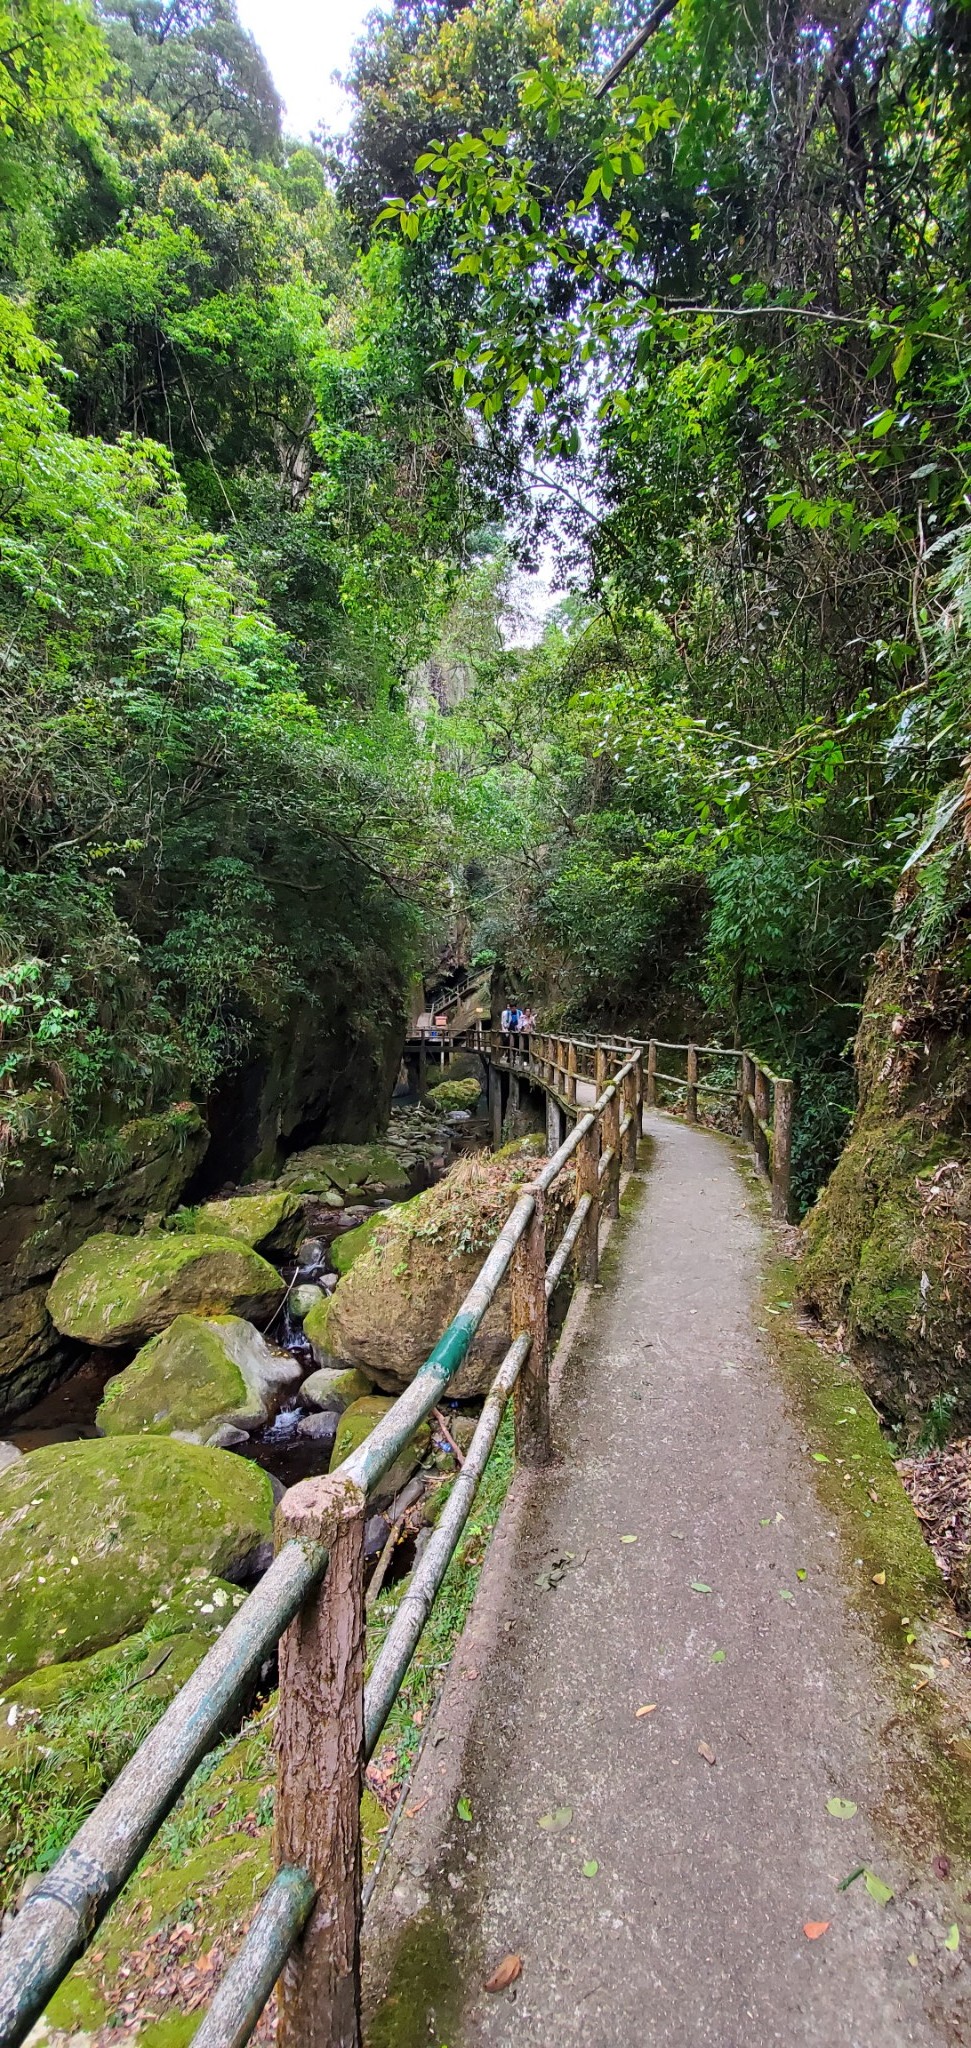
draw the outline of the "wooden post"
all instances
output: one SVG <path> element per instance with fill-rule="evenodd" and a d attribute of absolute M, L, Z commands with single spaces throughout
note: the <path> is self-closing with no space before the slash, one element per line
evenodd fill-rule
<path fill-rule="evenodd" d="M 629 1114 L 631 1119 L 623 1140 L 623 1166 L 627 1172 L 633 1171 L 636 1165 L 638 1134 L 637 1069 L 631 1069 L 622 1082 L 622 1096 L 624 1112 Z"/>
<path fill-rule="evenodd" d="M 547 1127 L 546 1142 L 547 1156 L 551 1157 L 559 1150 L 564 1138 L 564 1113 L 554 1094 L 548 1093 L 546 1099 L 546 1117 Z"/>
<path fill-rule="evenodd" d="M 635 1114 L 636 1132 L 635 1155 L 636 1161 L 636 1149 L 639 1144 L 643 1134 L 644 1084 L 644 1065 L 643 1050 L 639 1050 L 637 1057 L 637 1064 L 635 1070 Z"/>
<path fill-rule="evenodd" d="M 324 1579 L 280 1640 L 279 1701 L 275 1739 L 278 1772 L 274 1840 L 277 1867 L 305 1868 L 319 1893 L 305 1930 L 278 1983 L 278 2048 L 360 2048 L 361 1807 L 363 1765 L 364 1598 L 363 1571 L 364 1492 L 351 1481 L 338 1474 L 298 1483 L 285 1494 L 276 1516 L 276 1544 L 308 1538 L 328 1546 L 330 1556 Z"/>
<path fill-rule="evenodd" d="M 754 1091 L 755 1070 L 753 1060 L 747 1052 L 742 1052 L 740 1062 L 740 1122 L 742 1137 L 750 1146 L 754 1144 L 754 1118 L 750 1099 Z"/>
<path fill-rule="evenodd" d="M 511 1274 L 511 1325 L 513 1338 L 528 1330 L 532 1338 L 530 1352 L 517 1380 L 515 1391 L 515 1433 L 517 1462 L 532 1467 L 547 1465 L 551 1457 L 548 1367 L 544 1194 L 533 1189 L 536 1204 L 532 1218 L 513 1255 Z"/>
<path fill-rule="evenodd" d="M 657 1042 L 653 1038 L 649 1041 L 646 1095 L 646 1105 L 649 1110 L 656 1107 Z"/>
<path fill-rule="evenodd" d="M 594 1078 L 596 1095 L 598 1099 L 605 1087 L 607 1080 L 607 1057 L 605 1048 L 598 1042 L 595 1049 L 595 1059 Z"/>
<path fill-rule="evenodd" d="M 694 1042 L 688 1044 L 686 1072 L 687 1078 L 686 1101 L 686 1122 L 696 1125 L 698 1114 L 698 1050 Z"/>
<path fill-rule="evenodd" d="M 577 1050 L 575 1042 L 571 1040 L 568 1045 L 567 1058 L 566 1094 L 568 1100 L 574 1103 L 577 1101 Z"/>
<path fill-rule="evenodd" d="M 754 1089 L 755 1110 L 753 1140 L 756 1164 L 760 1173 L 765 1180 L 769 1180 L 771 1154 L 769 1140 L 762 1126 L 768 1122 L 770 1102 L 769 1081 L 761 1068 L 756 1062 Z"/>
<path fill-rule="evenodd" d="M 794 1102 L 794 1083 L 787 1079 L 778 1079 L 774 1086 L 773 1140 L 772 1155 L 772 1214 L 778 1221 L 789 1221 L 790 1215 L 791 1156 Z"/>
<path fill-rule="evenodd" d="M 619 1217 L 619 1189 L 621 1162 L 619 1129 L 620 1123 L 620 1111 L 619 1094 L 615 1092 L 604 1110 L 602 1119 L 604 1150 L 612 1149 L 614 1155 L 605 1177 L 604 1196 L 604 1213 L 611 1218 Z"/>
<path fill-rule="evenodd" d="M 592 1285 L 597 1285 L 599 1268 L 599 1186 L 600 1128 L 596 1121 L 579 1143 L 576 1183 L 577 1200 L 586 1193 L 591 1197 L 591 1205 L 578 1242 L 578 1270 L 580 1278 Z"/>
<path fill-rule="evenodd" d="M 495 1152 L 500 1149 L 502 1141 L 502 1102 L 501 1071 L 493 1059 L 488 1068 L 488 1105 L 492 1147 Z"/>

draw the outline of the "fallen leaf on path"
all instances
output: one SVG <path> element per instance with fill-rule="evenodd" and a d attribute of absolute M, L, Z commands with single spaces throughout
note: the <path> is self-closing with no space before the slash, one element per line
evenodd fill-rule
<path fill-rule="evenodd" d="M 872 1575 L 872 1581 L 875 1585 L 882 1586 L 886 1584 L 886 1571 L 884 1570 Z"/>
<path fill-rule="evenodd" d="M 806 1568 L 798 1568 L 796 1572 L 796 1576 L 798 1580 L 805 1581 L 807 1574 Z"/>
<path fill-rule="evenodd" d="M 838 1797 L 833 1797 L 826 1802 L 827 1812 L 834 1817 L 844 1819 L 852 1818 L 857 1812 L 857 1806 L 855 1802 Z"/>
<path fill-rule="evenodd" d="M 693 1581 L 691 1584 L 691 1590 L 701 1594 L 710 1594 L 712 1589 L 708 1584 L 698 1581 Z"/>
<path fill-rule="evenodd" d="M 830 1462 L 830 1461 L 827 1455 L 819 1452 L 812 1453 L 812 1457 L 815 1462 L 826 1463 Z"/>
<path fill-rule="evenodd" d="M 951 1952 L 957 1952 L 960 1942 L 960 1935 L 959 1928 L 957 1923 L 953 1923 L 950 1928 L 949 1932 L 944 1941 L 944 1945 L 945 1949 Z"/>
<path fill-rule="evenodd" d="M 698 1754 L 711 1766 L 715 1765 L 716 1761 L 715 1753 L 707 1742 L 701 1741 L 698 1745 Z"/>
<path fill-rule="evenodd" d="M 634 1544 L 638 1539 L 636 1534 L 626 1534 L 620 1537 L 621 1544 Z"/>
<path fill-rule="evenodd" d="M 430 1795 L 427 1795 L 418 1802 L 405 1808 L 406 1817 L 412 1818 L 417 1817 L 422 1813 L 429 1802 Z"/>
<path fill-rule="evenodd" d="M 458 1799 L 456 1810 L 458 1817 L 465 1822 L 471 1822 L 473 1818 L 472 1806 L 468 1798 L 464 1795 Z"/>
<path fill-rule="evenodd" d="M 844 1891 L 860 1878 L 866 1875 L 866 1866 L 857 1866 L 845 1879 L 841 1880 L 837 1886 L 837 1891 Z"/>
<path fill-rule="evenodd" d="M 949 1858 L 942 1854 L 935 1857 L 933 1861 L 933 1869 L 936 1876 L 941 1879 L 946 1879 L 950 1874 L 950 1863 Z"/>
<path fill-rule="evenodd" d="M 569 1825 L 573 1816 L 572 1806 L 564 1805 L 539 1817 L 538 1825 L 547 1830 L 559 1830 Z"/>
<path fill-rule="evenodd" d="M 493 1974 L 484 1984 L 485 1992 L 496 1993 L 503 1991 L 519 1978 L 522 1972 L 522 1959 L 519 1954 L 511 1953 L 504 1957 Z"/>
<path fill-rule="evenodd" d="M 589 1859 L 582 1865 L 582 1873 L 585 1878 L 592 1879 L 599 1873 L 599 1862 L 595 1859 Z"/>
<path fill-rule="evenodd" d="M 918 1967 L 919 1959 L 916 1952 L 912 1952 L 907 1959 L 909 1965 L 914 1968 Z"/>
<path fill-rule="evenodd" d="M 779 1594 L 780 1599 L 789 1602 L 793 1602 L 795 1597 L 791 1590 L 787 1589 L 780 1589 Z"/>
<path fill-rule="evenodd" d="M 885 1907 L 891 1902 L 894 1896 L 893 1892 L 878 1875 L 866 1867 L 863 1872 L 866 1889 L 878 1905 Z"/>
<path fill-rule="evenodd" d="M 657 1703 L 651 1703 L 640 1706 L 635 1712 L 635 1718 L 641 1718 L 650 1714 L 656 1710 Z"/>
<path fill-rule="evenodd" d="M 771 1521 L 771 1517 L 766 1517 L 764 1518 L 760 1518 L 760 1526 L 763 1527 L 770 1526 Z"/>
<path fill-rule="evenodd" d="M 810 1940 L 818 1940 L 829 1928 L 831 1923 L 827 1921 L 808 1921 L 803 1928 L 804 1935 Z"/>
<path fill-rule="evenodd" d="M 714 1663 L 719 1663 L 725 1661 L 726 1651 L 720 1648 L 714 1650 L 711 1654 L 710 1662 Z"/>

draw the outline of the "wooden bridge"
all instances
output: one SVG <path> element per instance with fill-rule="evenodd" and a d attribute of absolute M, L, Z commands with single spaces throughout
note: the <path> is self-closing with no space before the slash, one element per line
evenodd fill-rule
<path fill-rule="evenodd" d="M 549 1155 L 520 1195 L 458 1313 L 393 1409 L 337 1473 L 291 1487 L 278 1509 L 275 1562 L 53 1867 L 35 1886 L 0 1943 L 0 2045 L 13 2048 L 25 2038 L 77 1957 L 83 1952 L 198 1764 L 238 1716 L 266 1659 L 279 1644 L 280 1695 L 277 1724 L 276 1875 L 194 2038 L 198 2048 L 225 2048 L 248 2041 L 274 1985 L 278 1985 L 279 2048 L 356 2048 L 360 2038 L 360 1946 L 362 1915 L 360 1808 L 363 1777 L 465 1524 L 509 1399 L 514 1401 L 517 1460 L 524 1469 L 547 1466 L 551 1456 L 547 1303 L 565 1274 L 596 1282 L 602 1226 L 618 1215 L 623 1175 L 634 1168 L 645 1112 L 666 1088 L 682 1094 L 688 1123 L 696 1119 L 702 1089 L 735 1096 L 757 1169 L 770 1181 L 775 1214 L 788 1212 L 793 1087 L 744 1050 L 480 1032 L 477 1043 L 487 1063 L 494 1138 L 522 1091 L 539 1092 L 547 1104 Z M 481 1413 L 465 1462 L 368 1681 L 364 1681 L 363 1531 L 368 1496 L 449 1386 L 507 1272 L 512 1277 L 512 1340 Z M 561 1240 L 547 1259 L 546 1202 L 552 1188 L 572 1195 Z M 685 1061 L 683 1074 L 658 1065 L 658 1054 Z"/>

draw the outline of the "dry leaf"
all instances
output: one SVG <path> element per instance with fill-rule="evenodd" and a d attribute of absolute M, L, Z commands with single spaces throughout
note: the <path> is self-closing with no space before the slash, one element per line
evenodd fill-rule
<path fill-rule="evenodd" d="M 811 1921 L 804 1924 L 803 1931 L 808 1940 L 817 1940 L 827 1931 L 831 1923 L 827 1921 Z"/>
<path fill-rule="evenodd" d="M 522 1959 L 519 1954 L 511 1953 L 504 1957 L 493 1974 L 484 1984 L 485 1992 L 496 1993 L 503 1991 L 519 1978 L 522 1972 Z"/>
<path fill-rule="evenodd" d="M 873 1574 L 872 1582 L 876 1585 L 881 1586 L 886 1585 L 886 1570 Z"/>
<path fill-rule="evenodd" d="M 635 1718 L 640 1718 L 650 1714 L 656 1710 L 657 1703 L 644 1704 L 635 1711 Z"/>
<path fill-rule="evenodd" d="M 707 1742 L 703 1741 L 698 1743 L 698 1753 L 709 1765 L 713 1766 L 716 1762 L 716 1757 L 714 1751 Z"/>

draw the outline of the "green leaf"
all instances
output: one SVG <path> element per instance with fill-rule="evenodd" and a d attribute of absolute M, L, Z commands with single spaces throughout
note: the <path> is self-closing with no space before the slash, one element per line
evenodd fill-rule
<path fill-rule="evenodd" d="M 465 1822 L 471 1822 L 473 1818 L 473 1814 L 471 1804 L 467 1796 L 463 1795 L 458 1800 L 456 1809 L 458 1817 Z"/>
<path fill-rule="evenodd" d="M 866 1888 L 870 1895 L 880 1906 L 885 1907 L 891 1902 L 894 1896 L 893 1892 L 880 1877 L 867 1867 L 863 1872 Z"/>
<path fill-rule="evenodd" d="M 714 1650 L 711 1654 L 710 1661 L 713 1663 L 720 1663 L 725 1661 L 726 1652 L 721 1648 Z"/>
<path fill-rule="evenodd" d="M 818 1452 L 814 1452 L 812 1455 L 814 1462 L 829 1463 L 829 1459 L 825 1454 Z"/>
<path fill-rule="evenodd" d="M 791 1590 L 787 1589 L 780 1589 L 779 1594 L 780 1599 L 787 1602 L 794 1602 L 795 1597 Z"/>
<path fill-rule="evenodd" d="M 539 1817 L 538 1825 L 548 1831 L 558 1831 L 569 1825 L 573 1816 L 572 1806 L 564 1805 L 548 1812 Z"/>
<path fill-rule="evenodd" d="M 636 1534 L 625 1534 L 620 1538 L 621 1544 L 634 1544 L 638 1539 Z"/>
<path fill-rule="evenodd" d="M 958 1923 L 952 1923 L 947 1936 L 945 1937 L 944 1944 L 945 1949 L 953 1953 L 958 1950 L 960 1942 L 960 1933 Z"/>
<path fill-rule="evenodd" d="M 595 1859 L 590 1859 L 585 1861 L 582 1867 L 582 1873 L 585 1878 L 592 1879 L 597 1875 L 600 1867 L 599 1862 Z"/>
<path fill-rule="evenodd" d="M 837 1797 L 832 1797 L 826 1803 L 827 1811 L 831 1816 L 842 1819 L 852 1818 L 857 1812 L 857 1805 L 852 1801 Z"/>
<path fill-rule="evenodd" d="M 913 342 L 910 334 L 905 334 L 902 339 L 894 355 L 892 367 L 895 381 L 899 384 L 905 375 L 913 357 Z"/>
<path fill-rule="evenodd" d="M 712 1590 L 709 1584 L 699 1581 L 693 1581 L 691 1584 L 691 1590 L 701 1594 L 709 1594 Z"/>

